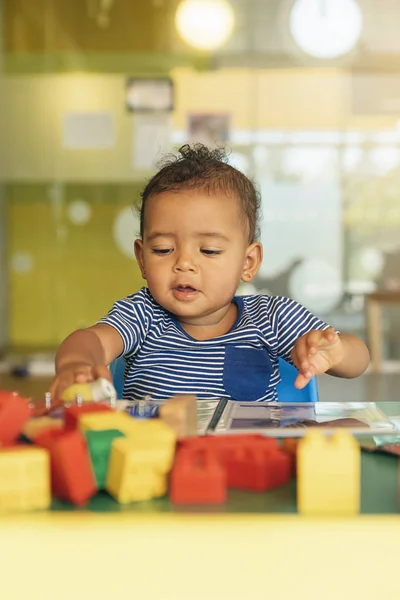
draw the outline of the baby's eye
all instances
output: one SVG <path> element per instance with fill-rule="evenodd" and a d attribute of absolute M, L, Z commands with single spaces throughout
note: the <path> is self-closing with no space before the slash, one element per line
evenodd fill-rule
<path fill-rule="evenodd" d="M 221 250 L 203 249 L 201 249 L 201 252 L 206 255 L 209 256 L 215 255 L 219 255 L 223 252 Z"/>
<path fill-rule="evenodd" d="M 154 254 L 161 255 L 167 255 L 171 253 L 173 249 L 169 248 L 153 248 L 152 251 Z"/>

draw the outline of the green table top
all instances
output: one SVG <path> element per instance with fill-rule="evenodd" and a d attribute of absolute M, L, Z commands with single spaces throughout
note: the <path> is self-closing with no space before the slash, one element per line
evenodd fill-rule
<path fill-rule="evenodd" d="M 69 504 L 54 500 L 51 510 L 58 511 L 74 511 L 81 510 L 97 512 L 126 512 L 189 513 L 279 513 L 283 514 L 296 513 L 296 481 L 292 480 L 289 484 L 276 490 L 264 493 L 254 493 L 230 490 L 227 502 L 221 506 L 201 506 L 179 507 L 173 506 L 166 497 L 150 501 L 133 503 L 126 505 L 120 505 L 105 492 L 98 493 L 84 509 L 77 509 Z M 398 471 L 398 460 L 396 456 L 380 453 L 372 453 L 363 451 L 361 466 L 361 513 L 366 514 L 391 514 L 399 512 Z M 389 402 L 385 403 L 376 403 L 379 408 L 389 416 L 400 416 L 400 402 Z"/>

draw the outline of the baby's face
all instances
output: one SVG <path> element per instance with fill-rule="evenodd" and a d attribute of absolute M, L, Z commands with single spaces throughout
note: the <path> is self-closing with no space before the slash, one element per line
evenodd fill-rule
<path fill-rule="evenodd" d="M 223 194 L 209 195 L 205 190 L 184 190 L 180 192 L 165 192 L 150 198 L 146 206 L 143 242 L 136 241 L 136 254 L 144 277 L 155 300 L 184 324 L 201 325 L 213 325 L 230 304 L 248 262 L 248 233 L 241 216 L 239 201 Z"/>

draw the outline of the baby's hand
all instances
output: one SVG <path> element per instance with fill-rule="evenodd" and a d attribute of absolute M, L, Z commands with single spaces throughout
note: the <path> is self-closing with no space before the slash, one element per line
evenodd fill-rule
<path fill-rule="evenodd" d="M 333 368 L 343 360 L 344 356 L 344 349 L 340 338 L 333 328 L 322 330 L 312 330 L 298 339 L 292 351 L 291 356 L 294 364 L 299 372 L 295 382 L 295 387 L 299 389 L 304 388 L 312 377 L 325 372 Z"/>
<path fill-rule="evenodd" d="M 58 372 L 51 385 L 49 391 L 55 400 L 60 400 L 64 391 L 69 387 L 76 383 L 84 383 L 91 382 L 97 379 L 102 378 L 112 382 L 112 377 L 107 365 L 96 365 L 78 364 L 69 365 Z"/>

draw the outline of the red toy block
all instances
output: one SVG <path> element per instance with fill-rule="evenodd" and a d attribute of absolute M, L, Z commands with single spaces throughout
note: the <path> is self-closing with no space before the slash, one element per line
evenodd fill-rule
<path fill-rule="evenodd" d="M 64 418 L 65 420 L 65 430 L 68 431 L 76 429 L 78 425 L 79 418 L 84 414 L 111 411 L 110 406 L 104 403 L 94 402 L 86 402 L 81 405 L 73 405 L 65 408 Z"/>
<path fill-rule="evenodd" d="M 24 425 L 30 418 L 32 411 L 30 404 L 30 399 L 22 397 L 17 393 L 5 390 L 0 390 L 0 443 L 5 446 L 9 445 L 15 442 L 20 434 Z"/>
<path fill-rule="evenodd" d="M 178 446 L 192 449 L 209 448 L 216 448 L 228 446 L 230 447 L 239 445 L 251 440 L 256 440 L 267 439 L 260 434 L 239 434 L 237 435 L 206 435 L 194 437 L 189 437 L 181 438 L 178 442 Z"/>
<path fill-rule="evenodd" d="M 97 493 L 97 488 L 88 450 L 85 438 L 79 430 L 65 431 L 57 429 L 48 429 L 39 433 L 35 441 L 36 445 L 45 448 L 50 452 L 51 468 L 51 482 L 53 495 L 60 499 L 68 501 L 79 506 L 84 505 L 91 497 Z"/>
<path fill-rule="evenodd" d="M 291 462 L 291 466 L 293 475 L 296 475 L 297 469 L 297 452 L 299 440 L 295 438 L 286 438 L 282 440 L 281 447 L 282 451 L 290 457 Z"/>
<path fill-rule="evenodd" d="M 213 451 L 209 449 L 195 449 L 181 448 L 176 455 L 175 462 L 170 475 L 169 495 L 170 501 L 174 504 L 220 504 L 225 502 L 227 494 L 226 475 L 224 468 L 221 466 Z"/>
<path fill-rule="evenodd" d="M 232 452 L 226 457 L 225 465 L 227 472 L 228 487 L 231 488 L 248 490 L 258 492 L 266 491 L 286 484 L 290 479 L 292 471 L 290 457 L 280 450 L 276 440 L 265 438 L 261 440 L 251 440 L 241 447 L 234 448 Z"/>

